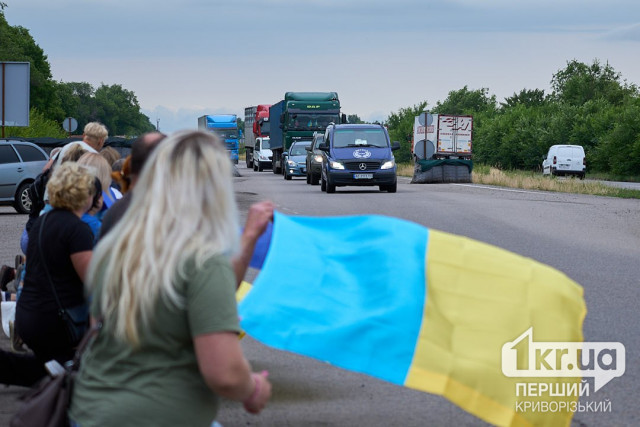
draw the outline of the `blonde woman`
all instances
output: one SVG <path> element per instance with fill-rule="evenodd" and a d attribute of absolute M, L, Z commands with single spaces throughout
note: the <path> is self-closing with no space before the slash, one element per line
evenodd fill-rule
<path fill-rule="evenodd" d="M 47 185 L 50 205 L 54 208 L 37 219 L 31 227 L 27 250 L 28 266 L 26 270 L 21 294 L 17 303 L 15 323 L 16 331 L 33 353 L 25 355 L 4 352 L 0 352 L 0 383 L 30 386 L 46 375 L 43 364 L 53 358 L 62 364 L 72 359 L 77 340 L 71 340 L 67 333 L 64 321 L 59 315 L 60 308 L 52 288 L 65 309 L 72 309 L 86 304 L 83 284 L 92 255 L 93 237 L 88 226 L 79 219 L 91 206 L 94 194 L 94 176 L 83 166 L 70 162 L 57 167 Z"/>
<path fill-rule="evenodd" d="M 108 146 L 101 148 L 100 153 L 101 157 L 102 156 L 107 160 L 108 164 L 112 167 L 115 162 L 121 158 L 120 154 L 117 150 L 112 147 Z"/>
<path fill-rule="evenodd" d="M 217 414 L 220 397 L 241 401 L 248 412 L 257 413 L 266 405 L 271 393 L 271 386 L 265 374 L 251 373 L 250 365 L 244 357 L 237 335 L 240 331 L 235 300 L 236 278 L 229 258 L 239 249 L 238 218 L 232 183 L 232 166 L 224 146 L 212 134 L 198 131 L 184 131 L 168 137 L 157 146 L 146 163 L 136 187 L 145 191 L 133 191 L 130 206 L 111 232 L 99 242 L 90 268 L 89 281 L 93 294 L 92 317 L 103 319 L 103 326 L 92 346 L 84 355 L 75 386 L 70 416 L 74 423 L 83 427 L 94 426 L 146 425 L 163 426 L 210 426 Z"/>
<path fill-rule="evenodd" d="M 102 187 L 103 205 L 102 207 L 96 215 L 100 220 L 106 210 L 113 205 L 116 200 L 122 197 L 122 194 L 118 191 L 112 188 L 111 184 L 112 182 L 111 167 L 106 159 L 101 154 L 86 152 L 78 160 L 78 162 L 94 170 L 96 175 L 100 181 Z"/>

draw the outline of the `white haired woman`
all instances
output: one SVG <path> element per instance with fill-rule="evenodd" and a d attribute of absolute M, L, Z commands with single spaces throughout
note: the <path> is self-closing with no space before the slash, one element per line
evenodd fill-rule
<path fill-rule="evenodd" d="M 170 136 L 160 143 L 147 162 L 132 197 L 131 204 L 120 221 L 97 245 L 89 274 L 89 282 L 93 289 L 92 317 L 102 319 L 103 326 L 91 347 L 84 355 L 75 386 L 70 414 L 73 423 L 81 426 L 164 425 L 210 426 L 217 414 L 220 396 L 243 402 L 247 411 L 257 413 L 266 405 L 271 393 L 271 386 L 265 374 L 252 373 L 238 340 L 239 326 L 235 299 L 236 279 L 230 260 L 239 248 L 238 218 L 232 183 L 232 166 L 225 148 L 213 134 L 197 131 L 183 131 Z"/>
<path fill-rule="evenodd" d="M 69 337 L 64 320 L 59 314 L 61 305 L 67 310 L 86 306 L 83 282 L 90 262 L 93 244 L 93 238 L 90 228 L 79 219 L 92 205 L 95 187 L 93 174 L 83 167 L 74 163 L 69 163 L 58 166 L 46 185 L 52 210 L 39 217 L 31 227 L 27 250 L 28 267 L 25 271 L 24 284 L 17 303 L 15 323 L 18 334 L 34 354 L 19 354 L 0 352 L 0 383 L 30 386 L 46 375 L 44 363 L 53 359 L 62 364 L 72 359 L 80 337 Z M 88 323 L 88 311 L 84 310 L 84 320 Z"/>

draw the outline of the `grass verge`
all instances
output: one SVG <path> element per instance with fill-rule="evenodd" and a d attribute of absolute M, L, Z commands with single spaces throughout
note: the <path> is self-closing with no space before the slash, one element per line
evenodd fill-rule
<path fill-rule="evenodd" d="M 497 186 L 530 190 L 560 192 L 614 197 L 640 199 L 640 190 L 616 188 L 591 180 L 580 180 L 576 178 L 561 178 L 545 176 L 531 171 L 504 171 L 490 166 L 474 164 L 472 175 L 472 182 L 478 184 L 493 185 Z M 409 163 L 398 164 L 398 176 L 413 177 L 413 165 Z"/>

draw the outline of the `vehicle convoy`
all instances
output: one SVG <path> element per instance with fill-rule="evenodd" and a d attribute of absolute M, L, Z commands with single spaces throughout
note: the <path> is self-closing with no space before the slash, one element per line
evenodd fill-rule
<path fill-rule="evenodd" d="M 246 164 L 247 168 L 253 168 L 253 152 L 257 138 L 262 137 L 268 137 L 270 125 L 269 118 L 269 104 L 263 104 L 245 108 L 244 131 Z"/>
<path fill-rule="evenodd" d="M 322 151 L 317 148 L 324 140 L 324 132 L 314 132 L 311 145 L 307 147 L 306 167 L 307 173 L 306 172 L 307 184 L 316 185 L 319 183 L 321 173 L 323 156 L 322 155 Z"/>
<path fill-rule="evenodd" d="M 397 188 L 397 180 L 395 159 L 392 152 L 400 148 L 400 142 L 390 143 L 387 130 L 384 126 L 377 124 L 330 124 L 325 131 L 324 141 L 318 147 L 323 153 L 323 159 L 321 171 L 321 190 L 333 194 L 338 186 L 379 186 L 381 191 L 396 192 Z"/>
<path fill-rule="evenodd" d="M 42 171 L 49 158 L 46 152 L 35 144 L 26 141 L 12 140 L 0 140 L 0 205 L 10 204 L 14 207 L 16 211 L 23 214 L 27 214 L 31 212 L 32 204 L 28 189 L 29 186 Z"/>
<path fill-rule="evenodd" d="M 222 114 L 220 115 L 206 115 L 198 118 L 198 129 L 209 131 L 217 135 L 224 143 L 227 149 L 230 153 L 230 158 L 234 164 L 238 164 L 238 139 L 239 131 L 237 123 L 237 116 L 234 114 Z"/>
<path fill-rule="evenodd" d="M 306 176 L 306 157 L 307 152 L 306 148 L 311 146 L 311 141 L 305 140 L 301 140 L 293 143 L 287 153 L 286 158 L 283 175 L 285 180 L 290 180 L 295 176 Z"/>
<path fill-rule="evenodd" d="M 258 137 L 255 143 L 253 153 L 253 158 L 252 162 L 254 171 L 261 171 L 265 168 L 271 168 L 272 164 L 272 152 L 270 148 L 270 137 Z"/>
<path fill-rule="evenodd" d="M 584 179 L 586 171 L 586 159 L 583 147 L 578 145 L 553 145 L 550 148 L 542 164 L 543 175 L 557 176 L 572 175 L 577 176 L 581 179 Z"/>
<path fill-rule="evenodd" d="M 272 168 L 274 173 L 282 173 L 283 169 L 284 154 L 291 146 L 293 142 L 300 140 L 311 140 L 314 132 L 319 131 L 324 132 L 329 123 L 340 123 L 340 104 L 337 92 L 286 92 L 283 100 L 271 106 L 269 110 L 271 149 L 273 153 Z M 346 115 L 341 117 L 346 123 Z"/>
<path fill-rule="evenodd" d="M 417 183 L 448 182 L 471 182 L 472 158 L 472 144 L 473 120 L 472 116 L 463 116 L 424 113 L 415 118 L 412 145 L 412 152 L 415 160 L 414 175 L 412 182 Z"/>

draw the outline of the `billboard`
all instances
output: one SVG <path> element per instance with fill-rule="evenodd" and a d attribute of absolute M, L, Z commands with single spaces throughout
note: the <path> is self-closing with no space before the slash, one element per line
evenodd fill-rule
<path fill-rule="evenodd" d="M 30 86 L 30 63 L 26 62 L 0 62 L 0 126 L 29 126 L 29 114 L 30 100 L 29 96 Z"/>

